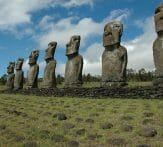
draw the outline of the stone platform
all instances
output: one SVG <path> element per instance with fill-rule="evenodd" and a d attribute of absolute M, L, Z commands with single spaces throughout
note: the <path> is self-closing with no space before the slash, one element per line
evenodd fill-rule
<path fill-rule="evenodd" d="M 65 88 L 57 89 L 59 88 L 51 89 L 25 89 L 16 91 L 10 90 L 8 90 L 0 91 L 1 95 L 2 93 L 11 94 L 16 94 L 31 95 L 49 97 L 70 97 L 89 98 L 129 98 L 134 99 L 138 98 L 143 99 L 163 99 L 163 88 L 159 87 L 150 87 L 152 86 L 147 87 L 141 86 L 143 87 L 115 87 L 105 88 L 101 87 L 87 88 Z"/>

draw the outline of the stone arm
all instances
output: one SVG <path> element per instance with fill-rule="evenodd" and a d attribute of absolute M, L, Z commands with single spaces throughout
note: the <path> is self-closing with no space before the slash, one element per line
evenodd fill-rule
<path fill-rule="evenodd" d="M 37 80 L 39 72 L 39 65 L 36 66 L 36 71 L 38 72 L 35 72 L 34 76 L 34 80 L 35 78 Z"/>
<path fill-rule="evenodd" d="M 33 84 L 32 82 L 32 87 L 35 86 L 33 87 L 37 87 L 37 83 L 39 71 L 39 65 L 36 65 L 35 68 L 36 73 L 35 71 L 32 78 Z"/>
<path fill-rule="evenodd" d="M 82 81 L 82 77 L 83 63 L 83 57 L 81 56 L 80 55 L 79 66 L 77 74 L 79 76 L 78 80 L 81 81 Z"/>
<path fill-rule="evenodd" d="M 54 64 L 51 65 L 51 69 L 54 69 L 50 71 L 52 73 L 49 73 L 50 77 L 50 79 L 54 79 L 55 75 L 56 64 L 57 64 L 56 60 L 54 60 Z M 51 82 L 53 82 L 52 80 Z"/>
<path fill-rule="evenodd" d="M 123 60 L 122 65 L 121 78 L 125 80 L 126 78 L 126 70 L 128 59 L 127 50 L 125 49 L 124 55 L 122 57 L 122 62 Z"/>
<path fill-rule="evenodd" d="M 23 86 L 24 80 L 24 71 L 22 71 L 22 76 L 21 83 L 22 85 L 20 86 Z"/>

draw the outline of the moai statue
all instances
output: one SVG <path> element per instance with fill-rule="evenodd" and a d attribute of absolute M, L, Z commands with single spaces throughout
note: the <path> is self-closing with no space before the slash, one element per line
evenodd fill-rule
<path fill-rule="evenodd" d="M 26 86 L 27 89 L 32 88 L 38 88 L 38 79 L 39 69 L 39 65 L 37 64 L 37 60 L 39 55 L 39 51 L 37 50 L 33 50 L 35 51 L 32 51 L 29 57 L 29 63 L 28 63 L 30 67 L 28 72 Z"/>
<path fill-rule="evenodd" d="M 156 78 L 153 82 L 154 87 L 155 86 L 158 86 L 163 87 L 163 4 L 161 4 L 155 11 L 155 17 L 154 15 L 155 24 L 155 28 L 158 36 L 153 45 L 153 54 L 154 60 L 156 71 Z"/>
<path fill-rule="evenodd" d="M 48 48 L 45 51 L 45 57 L 46 65 L 44 73 L 43 83 L 43 87 L 46 88 L 52 88 L 56 87 L 56 79 L 55 75 L 56 61 L 54 58 L 54 55 L 57 44 L 57 42 L 51 42 L 48 44 Z"/>
<path fill-rule="evenodd" d="M 16 63 L 16 72 L 14 80 L 14 90 L 18 90 L 23 88 L 24 74 L 23 69 L 22 71 L 22 67 L 24 60 L 23 58 L 19 58 Z"/>
<path fill-rule="evenodd" d="M 15 73 L 14 75 L 15 62 L 9 62 L 9 64 L 7 68 L 7 73 L 8 73 L 6 85 L 9 89 L 13 89 L 14 87 L 14 81 Z"/>
<path fill-rule="evenodd" d="M 113 86 L 124 86 L 127 84 L 126 81 L 126 75 L 127 57 L 127 51 L 125 47 L 121 46 L 120 41 L 121 43 L 121 38 L 123 31 L 123 25 L 122 23 L 117 21 L 115 21 L 108 23 L 104 28 L 103 41 L 103 45 L 105 48 L 105 49 L 102 55 L 102 86 L 106 87 Z"/>
<path fill-rule="evenodd" d="M 67 47 L 66 51 L 66 55 L 68 58 L 68 60 L 66 64 L 65 73 L 65 87 L 81 87 L 83 82 L 82 81 L 82 77 L 83 61 L 83 57 L 77 52 L 79 52 L 80 42 L 80 38 L 81 40 L 80 36 L 74 35 L 76 36 L 72 36 L 70 42 L 65 46 Z"/>

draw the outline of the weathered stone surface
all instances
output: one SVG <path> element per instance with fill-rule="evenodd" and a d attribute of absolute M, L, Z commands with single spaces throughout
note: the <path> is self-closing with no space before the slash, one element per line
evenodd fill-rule
<path fill-rule="evenodd" d="M 123 24 L 119 22 L 115 21 L 108 23 L 104 28 L 103 41 L 103 45 L 105 48 L 105 49 L 102 55 L 102 86 L 122 86 L 126 85 L 126 75 L 127 57 L 127 51 L 125 47 L 121 46 L 120 41 L 121 43 L 121 38 L 123 30 Z"/>
<path fill-rule="evenodd" d="M 111 138 L 107 140 L 108 144 L 108 145 L 113 146 L 125 146 L 126 142 L 125 139 L 121 138 Z"/>
<path fill-rule="evenodd" d="M 128 124 L 123 124 L 121 127 L 122 130 L 126 132 L 131 132 L 133 130 L 133 126 Z"/>
<path fill-rule="evenodd" d="M 63 113 L 57 113 L 56 115 L 55 113 L 53 117 L 57 117 L 58 120 L 63 121 L 61 120 L 66 120 L 67 118 L 67 116 Z"/>
<path fill-rule="evenodd" d="M 48 44 L 48 48 L 44 51 L 46 52 L 45 55 L 46 66 L 45 68 L 43 82 L 43 87 L 46 88 L 51 88 L 56 87 L 56 79 L 55 72 L 56 64 L 56 60 L 54 59 L 54 55 L 57 44 L 57 42 L 51 42 Z"/>
<path fill-rule="evenodd" d="M 19 58 L 17 61 L 16 66 L 16 72 L 14 80 L 14 90 L 22 89 L 23 87 L 24 75 L 24 71 L 23 73 L 22 67 L 24 60 L 23 58 Z"/>
<path fill-rule="evenodd" d="M 27 90 L 29 88 L 37 88 L 38 86 L 38 79 L 39 69 L 39 65 L 37 64 L 37 60 L 39 55 L 39 51 L 37 50 L 33 50 L 35 51 L 32 51 L 29 57 L 29 63 L 28 63 L 30 67 L 28 72 L 26 86 Z"/>
<path fill-rule="evenodd" d="M 9 64 L 7 68 L 7 73 L 8 73 L 6 85 L 9 89 L 13 89 L 14 87 L 14 81 L 15 73 L 14 75 L 15 62 L 9 62 Z"/>
<path fill-rule="evenodd" d="M 57 142 L 63 142 L 64 140 L 64 136 L 63 135 L 53 134 L 51 138 L 52 141 Z"/>
<path fill-rule="evenodd" d="M 146 128 L 141 128 L 143 129 L 139 130 L 139 135 L 145 137 L 153 137 L 157 135 L 157 131 L 153 128 L 149 128 L 145 127 Z"/>
<path fill-rule="evenodd" d="M 76 134 L 79 135 L 85 135 L 86 133 L 86 129 L 80 129 L 76 131 Z"/>
<path fill-rule="evenodd" d="M 163 89 L 159 87 L 152 87 L 148 86 L 146 87 L 142 86 L 142 87 L 104 87 L 84 88 L 65 88 L 57 89 L 59 88 L 51 89 L 36 89 L 38 88 L 30 89 L 25 89 L 17 91 L 7 90 L 0 90 L 0 93 L 17 94 L 17 93 L 27 95 L 32 94 L 30 95 L 42 96 L 47 97 L 45 96 L 62 97 L 70 97 L 91 98 L 95 99 L 98 98 L 120 98 L 139 99 L 163 99 Z M 76 121 L 80 122 L 84 120 L 81 118 L 76 118 Z M 120 119 L 128 119 L 132 120 L 132 118 L 131 117 L 127 118 L 123 118 L 123 117 Z M 105 109 L 100 108 L 99 111 L 104 111 Z M 118 110 L 115 111 L 118 112 Z"/>
<path fill-rule="evenodd" d="M 111 129 L 113 126 L 114 125 L 108 122 L 106 122 L 102 124 L 101 127 L 103 129 Z"/>
<path fill-rule="evenodd" d="M 155 11 L 155 17 L 154 15 L 155 25 L 156 31 L 158 36 L 153 45 L 153 54 L 154 60 L 156 71 L 156 78 L 153 82 L 153 83 L 155 86 L 159 86 L 163 87 L 163 4 L 161 4 Z"/>
<path fill-rule="evenodd" d="M 75 141 L 71 141 L 67 142 L 67 143 L 66 147 L 79 147 L 79 142 Z"/>
<path fill-rule="evenodd" d="M 72 36 L 70 42 L 66 45 L 67 49 L 66 50 L 66 55 L 68 58 L 68 60 L 66 64 L 65 73 L 65 87 L 79 87 L 81 86 L 83 82 L 82 81 L 82 77 L 83 61 L 83 57 L 77 52 L 79 52 L 80 42 L 80 36 Z"/>

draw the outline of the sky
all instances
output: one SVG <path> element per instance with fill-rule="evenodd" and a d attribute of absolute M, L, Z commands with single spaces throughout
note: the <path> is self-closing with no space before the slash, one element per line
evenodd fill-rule
<path fill-rule="evenodd" d="M 163 3 L 163 0 L 0 0 L 0 71 L 0 75 L 6 74 L 6 69 L 10 61 L 15 61 L 19 58 L 24 58 L 24 62 L 23 69 L 26 75 L 29 67 L 28 64 L 28 57 L 31 51 L 35 49 L 39 49 L 40 53 L 38 61 L 40 68 L 40 72 L 39 76 L 42 77 L 44 70 L 46 64 L 44 60 L 45 49 L 47 48 L 49 42 L 54 41 L 58 43 L 55 54 L 55 58 L 57 61 L 56 74 L 60 74 L 64 75 L 65 66 L 67 59 L 65 55 L 66 45 L 69 41 L 71 36 L 76 35 L 80 35 L 81 37 L 80 54 L 83 56 L 84 60 L 83 74 L 101 75 L 101 57 L 104 50 L 102 43 L 103 30 L 106 23 L 115 20 L 121 21 L 124 25 L 124 30 L 121 44 L 127 48 L 128 54 L 128 62 L 127 69 L 132 68 L 136 70 L 143 68 L 147 70 L 154 70 L 154 66 L 152 49 L 152 45 L 157 36 L 155 32 L 154 22 L 153 18 L 155 9 L 159 4 Z"/>

